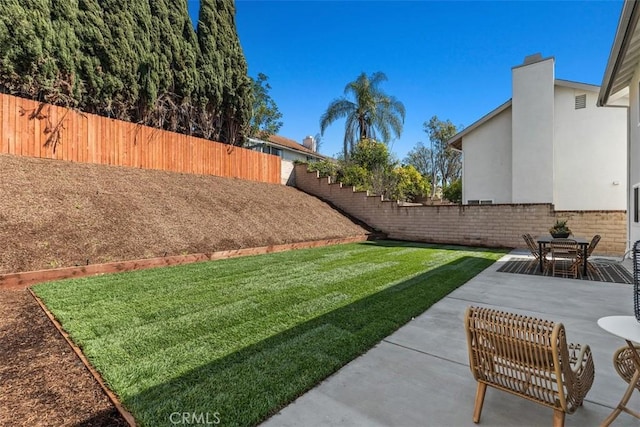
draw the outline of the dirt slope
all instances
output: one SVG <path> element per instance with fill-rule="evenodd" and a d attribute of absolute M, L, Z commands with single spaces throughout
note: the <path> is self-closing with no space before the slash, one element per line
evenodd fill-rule
<path fill-rule="evenodd" d="M 361 235 L 367 231 L 321 201 L 294 188 L 225 178 L 76 163 L 0 155 L 0 274 L 5 273 L 163 256 L 196 253 Z"/>

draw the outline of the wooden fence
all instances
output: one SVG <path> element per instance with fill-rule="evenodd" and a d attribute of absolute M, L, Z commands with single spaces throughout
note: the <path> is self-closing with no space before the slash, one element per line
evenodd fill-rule
<path fill-rule="evenodd" d="M 176 172 L 222 176 L 271 183 L 280 183 L 281 161 L 278 157 L 203 139 L 91 114 L 86 114 L 65 108 L 0 93 L 0 154 L 7 154 L 79 162 L 164 170 Z"/>

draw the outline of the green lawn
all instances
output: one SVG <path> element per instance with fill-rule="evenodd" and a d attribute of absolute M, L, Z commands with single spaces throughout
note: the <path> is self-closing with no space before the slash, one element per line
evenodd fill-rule
<path fill-rule="evenodd" d="M 334 246 L 47 283 L 36 286 L 35 290 L 141 425 L 150 426 L 171 425 L 170 416 L 174 412 L 209 413 L 212 421 L 220 419 L 222 425 L 254 425 L 265 419 L 410 320 L 487 267 L 502 255 L 504 251 L 387 241 Z"/>

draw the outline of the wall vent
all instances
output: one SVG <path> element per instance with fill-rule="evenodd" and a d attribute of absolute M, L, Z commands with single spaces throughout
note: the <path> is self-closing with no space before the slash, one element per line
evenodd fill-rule
<path fill-rule="evenodd" d="M 586 108 L 586 94 L 583 94 L 575 96 L 575 109 L 582 109 Z"/>

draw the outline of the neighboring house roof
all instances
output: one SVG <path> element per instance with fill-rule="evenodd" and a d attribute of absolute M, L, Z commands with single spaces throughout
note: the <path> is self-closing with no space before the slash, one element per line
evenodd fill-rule
<path fill-rule="evenodd" d="M 293 140 L 277 135 L 269 135 L 268 141 L 275 145 L 304 153 L 318 156 L 320 154 L 311 150 L 299 143 Z"/>
<path fill-rule="evenodd" d="M 599 106 L 607 105 L 612 97 L 629 86 L 635 70 L 640 59 L 640 32 L 637 25 L 640 15 L 640 5 L 635 1 L 630 1 L 626 0 L 624 3 L 613 44 L 603 78 L 597 104 Z"/>
<path fill-rule="evenodd" d="M 448 140 L 448 144 L 453 148 L 460 151 L 462 150 L 462 139 L 471 132 L 512 106 L 512 99 L 509 100 L 499 106 L 484 116 L 462 131 L 458 133 Z M 570 80 L 555 79 L 554 84 L 558 86 L 588 91 L 597 92 L 599 91 L 599 86 L 584 83 L 569 81 Z"/>
<path fill-rule="evenodd" d="M 251 142 L 256 143 L 267 143 L 278 148 L 285 149 L 320 158 L 327 158 L 320 153 L 312 151 L 303 145 L 293 140 L 277 135 L 270 135 L 267 141 L 255 138 L 249 138 Z"/>

